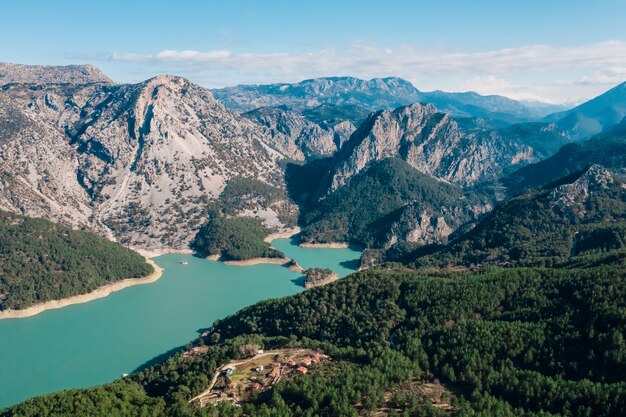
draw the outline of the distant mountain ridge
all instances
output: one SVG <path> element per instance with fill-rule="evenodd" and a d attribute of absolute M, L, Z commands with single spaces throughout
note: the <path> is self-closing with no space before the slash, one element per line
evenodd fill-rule
<path fill-rule="evenodd" d="M 568 111 L 551 114 L 545 117 L 543 121 L 550 122 L 555 122 L 559 128 L 570 133 L 573 139 L 577 140 L 584 139 L 611 129 L 621 122 L 626 116 L 626 82 L 618 85 L 599 96 L 592 99 Z"/>
<path fill-rule="evenodd" d="M 372 111 L 394 108 L 419 102 L 431 103 L 440 109 L 456 117 L 486 117 L 509 123 L 524 122 L 538 119 L 561 107 L 555 106 L 529 107 L 520 102 L 501 96 L 494 95 L 484 96 L 474 92 L 453 93 L 440 91 L 424 92 L 419 90 L 408 81 L 397 77 L 379 78 L 364 80 L 352 77 L 327 77 L 307 80 L 296 83 L 287 83 L 263 85 L 242 85 L 211 90 L 214 96 L 228 108 L 241 112 L 249 111 L 261 107 L 286 105 L 297 111 L 325 104 L 348 105 L 357 105 Z"/>
<path fill-rule="evenodd" d="M 0 63 L 0 86 L 13 83 L 40 84 L 60 83 L 61 84 L 89 84 L 94 83 L 113 84 L 113 81 L 97 67 L 90 65 L 47 66 L 39 65 L 28 65 L 4 63 Z"/>

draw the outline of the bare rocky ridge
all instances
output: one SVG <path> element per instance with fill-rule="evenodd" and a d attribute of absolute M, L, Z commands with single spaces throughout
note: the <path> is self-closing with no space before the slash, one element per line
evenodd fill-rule
<path fill-rule="evenodd" d="M 463 198 L 455 207 L 449 207 L 443 206 L 436 210 L 424 207 L 420 202 L 414 202 L 404 207 L 398 219 L 391 224 L 383 248 L 387 249 L 398 242 L 402 241 L 424 245 L 446 243 L 448 237 L 469 219 L 475 220 L 482 214 L 492 209 L 490 205 L 471 204 Z"/>
<path fill-rule="evenodd" d="M 100 82 L 83 84 L 52 83 L 43 87 L 16 83 L 3 86 L 0 114 L 2 118 L 0 151 L 5 162 L 0 169 L 1 178 L 0 207 L 8 210 L 60 220 L 78 227 L 89 227 L 127 244 L 148 248 L 170 247 L 179 248 L 186 246 L 204 220 L 208 201 L 218 198 L 227 180 L 238 176 L 257 179 L 278 188 L 283 188 L 283 173 L 277 161 L 284 156 L 268 146 L 266 132 L 255 124 L 225 109 L 207 90 L 179 77 L 159 76 L 139 84 L 115 85 Z M 272 207 L 255 207 L 250 214 L 260 217 L 273 229 L 281 229 L 279 202 Z"/>

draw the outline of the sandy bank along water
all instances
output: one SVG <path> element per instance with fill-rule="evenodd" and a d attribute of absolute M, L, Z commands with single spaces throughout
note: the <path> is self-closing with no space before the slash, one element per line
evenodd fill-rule
<path fill-rule="evenodd" d="M 340 249 L 349 248 L 349 244 L 348 243 L 336 242 L 331 242 L 327 243 L 300 243 L 299 246 L 303 248 L 321 248 Z"/>

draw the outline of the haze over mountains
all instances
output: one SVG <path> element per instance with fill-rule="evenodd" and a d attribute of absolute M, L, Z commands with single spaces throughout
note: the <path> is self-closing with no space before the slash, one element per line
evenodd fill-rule
<path fill-rule="evenodd" d="M 461 193 L 476 186 L 482 190 L 484 211 L 503 195 L 496 181 L 515 170 L 553 156 L 561 146 L 579 142 L 601 132 L 613 133 L 626 114 L 626 90 L 623 84 L 569 111 L 546 115 L 549 108 L 536 109 L 504 97 L 470 93 L 422 92 L 401 78 L 363 80 L 347 77 L 320 78 L 298 83 L 232 87 L 210 91 L 176 76 L 159 76 L 138 84 L 115 84 L 94 66 L 47 67 L 1 64 L 0 69 L 1 152 L 3 159 L 0 196 L 0 208 L 32 216 L 39 216 L 90 229 L 132 246 L 185 248 L 208 217 L 211 200 L 219 205 L 223 190 L 236 178 L 248 178 L 260 184 L 252 191 L 239 190 L 238 206 L 227 215 L 257 217 L 273 231 L 291 226 L 297 210 L 286 195 L 298 195 L 301 212 L 350 184 L 350 180 L 376 163 L 392 158 L 404 161 L 417 172 L 449 184 Z M 285 164 L 291 161 L 311 167 L 310 184 L 296 190 L 285 182 Z M 265 198 L 258 190 L 269 185 L 281 198 Z M 423 236 L 424 230 L 396 230 L 398 236 Z M 500 182 L 512 192 L 520 187 L 520 179 Z"/>

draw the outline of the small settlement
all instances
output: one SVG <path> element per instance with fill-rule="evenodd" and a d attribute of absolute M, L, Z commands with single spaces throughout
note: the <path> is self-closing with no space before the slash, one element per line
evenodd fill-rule
<path fill-rule="evenodd" d="M 224 365 L 217 370 L 207 390 L 195 397 L 190 402 L 197 401 L 201 407 L 221 401 L 230 401 L 237 405 L 245 402 L 252 396 L 266 391 L 284 378 L 288 378 L 307 373 L 321 362 L 330 360 L 329 357 L 311 349 L 284 349 L 257 353 L 254 357 L 238 362 L 233 362 Z"/>

